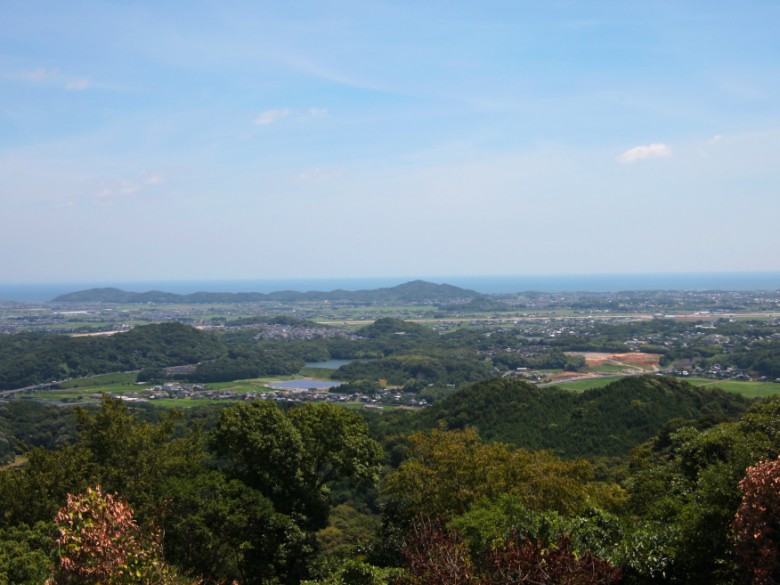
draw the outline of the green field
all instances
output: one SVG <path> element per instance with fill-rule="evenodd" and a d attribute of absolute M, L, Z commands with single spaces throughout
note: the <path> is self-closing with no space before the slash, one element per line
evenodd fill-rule
<path fill-rule="evenodd" d="M 577 392 L 581 392 L 589 389 L 602 387 L 607 385 L 620 379 L 622 377 L 607 377 L 605 378 L 596 378 L 579 380 L 557 384 L 556 387 L 566 390 Z"/>
<path fill-rule="evenodd" d="M 780 394 L 780 383 L 721 380 L 715 380 L 703 378 L 681 378 L 693 385 L 714 388 L 719 388 L 725 391 L 740 394 L 749 398 L 758 398 L 776 394 Z M 567 390 L 581 392 L 593 388 L 600 388 L 621 378 L 619 377 L 587 379 L 561 383 L 555 386 Z"/>
<path fill-rule="evenodd" d="M 59 383 L 59 387 L 63 389 L 78 388 L 90 388 L 100 386 L 105 386 L 117 384 L 127 385 L 135 383 L 137 374 L 133 372 L 121 373 L 115 373 L 105 374 L 82 378 L 76 378 Z"/>
<path fill-rule="evenodd" d="M 764 382 L 739 381 L 725 380 L 716 380 L 701 378 L 683 378 L 688 382 L 695 385 L 721 389 L 726 391 L 740 394 L 749 398 L 758 398 L 772 395 L 780 393 L 780 383 Z"/>
<path fill-rule="evenodd" d="M 187 409 L 207 405 L 213 405 L 228 406 L 236 404 L 236 400 L 222 400 L 200 399 L 156 399 L 149 402 L 151 405 L 162 408 L 168 408 Z"/>

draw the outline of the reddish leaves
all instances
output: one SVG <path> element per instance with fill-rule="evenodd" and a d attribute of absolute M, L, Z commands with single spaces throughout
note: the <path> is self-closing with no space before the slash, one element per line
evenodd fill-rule
<path fill-rule="evenodd" d="M 745 478 L 740 482 L 740 488 L 743 494 L 742 502 L 736 514 L 733 525 L 736 549 L 742 561 L 744 569 L 751 575 L 753 585 L 774 585 L 780 582 L 780 458 L 774 461 L 765 461 L 747 469 Z"/>
<path fill-rule="evenodd" d="M 539 542 L 515 537 L 507 540 L 492 549 L 487 560 L 489 578 L 482 582 L 491 585 L 526 584 L 531 585 L 608 585 L 621 582 L 622 572 L 606 561 L 596 558 L 588 552 L 578 556 L 573 549 L 567 536 L 560 538 L 554 546 L 546 547 Z"/>
<path fill-rule="evenodd" d="M 60 534 L 56 541 L 60 557 L 60 562 L 50 582 L 56 585 L 124 584 L 129 583 L 168 582 L 172 575 L 161 560 L 158 534 L 150 536 L 144 533 L 135 522 L 132 510 L 127 503 L 116 495 L 103 494 L 99 486 L 79 495 L 68 495 L 66 506 L 59 511 L 55 519 Z"/>
<path fill-rule="evenodd" d="M 408 580 L 411 585 L 608 585 L 620 583 L 622 572 L 607 562 L 593 557 L 590 553 L 576 554 L 567 538 L 562 538 L 552 546 L 545 546 L 538 542 L 516 536 L 494 546 L 481 565 L 476 565 L 469 556 L 467 548 L 457 533 L 446 531 L 436 522 L 420 516 L 415 523 L 413 531 L 404 546 L 404 554 L 407 560 Z"/>
<path fill-rule="evenodd" d="M 479 581 L 474 574 L 474 569 L 465 544 L 455 532 L 444 532 L 439 523 L 428 518 L 418 517 L 414 524 L 412 533 L 404 544 L 403 553 L 407 562 L 407 568 L 410 575 L 410 585 L 477 585 Z"/>

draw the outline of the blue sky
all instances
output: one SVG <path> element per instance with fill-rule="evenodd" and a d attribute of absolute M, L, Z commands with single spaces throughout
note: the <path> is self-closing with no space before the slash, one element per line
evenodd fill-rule
<path fill-rule="evenodd" d="M 780 270 L 780 4 L 774 0 L 637 2 L 590 0 L 447 2 L 83 1 L 3 0 L 0 31 L 0 282 L 285 278 Z"/>

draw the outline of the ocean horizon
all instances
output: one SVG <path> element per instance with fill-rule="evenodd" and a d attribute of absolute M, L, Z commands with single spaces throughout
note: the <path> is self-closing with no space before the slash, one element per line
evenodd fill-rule
<path fill-rule="evenodd" d="M 286 290 L 300 291 L 367 290 L 396 286 L 417 279 L 442 284 L 449 284 L 487 294 L 512 293 L 528 291 L 551 292 L 607 292 L 661 290 L 714 290 L 725 291 L 780 290 L 780 271 L 767 272 L 677 273 L 655 273 L 564 275 L 394 277 L 366 277 L 322 278 L 221 280 L 157 281 L 94 281 L 47 283 L 0 283 L 0 301 L 33 302 L 47 302 L 62 294 L 93 288 L 113 287 L 132 292 L 143 292 L 154 290 L 180 294 L 199 292 L 252 292 L 267 293 Z"/>

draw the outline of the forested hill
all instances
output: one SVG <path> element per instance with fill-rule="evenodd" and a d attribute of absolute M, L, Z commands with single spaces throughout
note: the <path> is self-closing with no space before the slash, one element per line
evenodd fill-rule
<path fill-rule="evenodd" d="M 392 287 L 369 290 L 350 291 L 344 290 L 299 292 L 295 291 L 281 291 L 269 293 L 244 292 L 240 293 L 201 292 L 183 295 L 159 291 L 135 292 L 124 291 L 116 288 L 96 288 L 70 293 L 56 297 L 52 302 L 88 302 L 134 304 L 155 303 L 160 304 L 243 303 L 268 301 L 287 302 L 312 301 L 394 302 L 405 303 L 466 301 L 482 296 L 478 292 L 446 284 L 437 284 L 419 280 Z"/>
<path fill-rule="evenodd" d="M 736 417 L 747 408 L 749 401 L 743 397 L 715 389 L 704 389 L 673 378 L 654 376 L 623 378 L 602 388 L 590 390 L 580 394 L 551 387 L 539 388 L 523 381 L 497 379 L 474 384 L 420 413 L 420 423 L 428 428 L 442 425 L 451 430 L 474 425 L 484 439 L 510 443 L 528 449 L 551 449 L 563 456 L 606 456 L 625 455 L 635 446 L 652 437 L 671 419 L 698 419 L 709 416 L 717 420 Z"/>
<path fill-rule="evenodd" d="M 120 371 L 135 370 L 147 367 L 162 367 L 194 363 L 221 355 L 225 349 L 215 337 L 192 327 L 177 323 L 162 323 L 137 327 L 131 331 L 111 336 L 72 337 L 61 335 L 20 334 L 9 336 L 0 336 L 0 389 L 11 389 L 73 377 Z"/>

